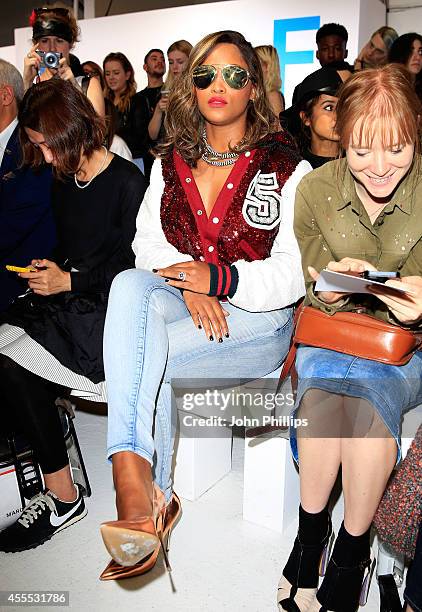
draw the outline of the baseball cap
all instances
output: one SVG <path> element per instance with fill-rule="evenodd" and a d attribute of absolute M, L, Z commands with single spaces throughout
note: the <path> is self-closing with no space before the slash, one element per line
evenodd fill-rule
<path fill-rule="evenodd" d="M 305 102 L 317 96 L 324 94 L 336 96 L 342 81 L 336 69 L 328 65 L 317 70 L 306 77 L 295 89 L 293 95 L 292 106 L 280 113 L 280 117 L 282 124 L 286 126 L 289 131 L 295 132 L 300 125 L 299 110 L 300 106 Z"/>

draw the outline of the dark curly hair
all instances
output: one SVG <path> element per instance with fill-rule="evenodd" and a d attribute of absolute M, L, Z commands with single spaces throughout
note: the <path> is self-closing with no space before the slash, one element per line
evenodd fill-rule
<path fill-rule="evenodd" d="M 348 41 L 348 34 L 347 30 L 343 25 L 335 23 L 328 23 L 321 26 L 318 30 L 316 34 L 316 43 L 318 44 L 323 37 L 330 36 L 339 36 L 346 44 Z"/>

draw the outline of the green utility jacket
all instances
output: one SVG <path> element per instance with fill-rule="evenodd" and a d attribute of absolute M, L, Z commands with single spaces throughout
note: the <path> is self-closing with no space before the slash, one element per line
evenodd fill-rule
<path fill-rule="evenodd" d="M 346 158 L 329 162 L 305 176 L 298 185 L 295 202 L 294 230 L 302 256 L 302 264 L 307 290 L 305 302 L 329 314 L 334 314 L 337 310 L 350 311 L 364 306 L 367 313 L 390 322 L 399 323 L 377 297 L 356 293 L 330 306 L 318 299 L 313 290 L 314 284 L 307 270 L 309 265 L 320 271 L 331 261 L 340 261 L 344 256 L 366 260 L 382 271 L 400 271 L 401 276 L 422 275 L 422 171 L 421 158 L 417 157 L 409 173 L 398 186 L 390 203 L 385 207 L 372 225 L 367 213 L 356 193 L 354 180 L 348 168 Z M 422 327 L 420 322 L 416 327 Z"/>

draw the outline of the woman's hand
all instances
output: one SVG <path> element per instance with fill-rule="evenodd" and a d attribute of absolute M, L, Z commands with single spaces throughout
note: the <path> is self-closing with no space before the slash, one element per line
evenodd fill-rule
<path fill-rule="evenodd" d="M 34 272 L 19 273 L 20 277 L 28 280 L 29 287 L 37 294 L 45 296 L 53 295 L 71 290 L 71 280 L 70 273 L 64 271 L 54 262 L 44 259 L 35 259 L 31 261 L 31 265 L 35 268 Z M 47 268 L 43 270 L 38 268 Z"/>
<path fill-rule="evenodd" d="M 27 90 L 32 84 L 39 71 L 41 63 L 41 57 L 35 52 L 38 48 L 39 44 L 38 43 L 31 47 L 31 48 L 26 56 L 25 55 L 24 61 L 23 78 L 25 90 Z"/>
<path fill-rule="evenodd" d="M 168 101 L 168 94 L 164 94 L 163 96 L 162 94 L 157 104 L 158 107 L 161 112 L 164 113 L 167 111 Z"/>
<path fill-rule="evenodd" d="M 203 328 L 206 336 L 211 341 L 217 338 L 219 342 L 223 342 L 223 336 L 229 337 L 229 331 L 226 319 L 229 314 L 221 305 L 216 297 L 211 297 L 187 291 L 182 294 L 186 305 L 192 317 L 193 322 L 198 329 Z"/>
<path fill-rule="evenodd" d="M 418 322 L 422 317 L 422 278 L 419 276 L 404 277 L 400 280 L 388 280 L 385 284 L 386 287 L 405 289 L 409 292 L 406 294 L 385 291 L 382 287 L 378 287 L 373 285 L 369 288 L 372 294 L 376 295 L 380 300 L 386 304 L 396 319 L 405 324 L 409 325 Z"/>
<path fill-rule="evenodd" d="M 158 269 L 156 272 L 161 276 L 166 278 L 169 285 L 175 287 L 193 292 L 204 294 L 208 294 L 210 290 L 210 269 L 208 263 L 197 261 L 190 261 L 177 264 L 164 268 Z M 185 274 L 185 281 L 181 280 L 179 274 Z"/>
<path fill-rule="evenodd" d="M 77 86 L 77 83 L 74 76 L 72 71 L 65 57 L 62 57 L 59 61 L 59 67 L 57 68 L 57 72 L 59 76 L 62 80 L 69 80 L 73 81 L 73 84 Z"/>
<path fill-rule="evenodd" d="M 163 115 L 166 110 L 167 106 L 167 102 L 168 98 L 162 96 L 158 102 L 155 107 L 154 112 L 150 120 L 148 127 L 148 132 L 151 140 L 155 141 L 158 137 L 163 119 Z"/>
<path fill-rule="evenodd" d="M 366 261 L 358 259 L 346 257 L 337 262 L 332 261 L 328 263 L 327 268 L 332 271 L 344 273 L 345 272 L 362 272 L 366 270 L 370 270 L 375 271 L 376 269 L 373 265 Z M 328 304 L 332 304 L 338 301 L 348 294 L 343 293 L 322 291 L 318 293 L 317 291 L 319 300 L 320 299 Z M 311 277 L 315 281 L 317 281 L 320 275 L 313 267 L 308 266 L 308 271 Z"/>

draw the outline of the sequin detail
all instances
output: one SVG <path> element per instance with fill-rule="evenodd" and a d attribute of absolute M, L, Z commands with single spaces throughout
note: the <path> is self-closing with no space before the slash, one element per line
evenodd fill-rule
<path fill-rule="evenodd" d="M 225 265 L 229 265 L 238 260 L 252 261 L 269 257 L 274 241 L 279 229 L 279 224 L 269 230 L 250 226 L 243 217 L 242 210 L 249 186 L 259 170 L 265 174 L 275 173 L 279 193 L 301 159 L 291 145 L 291 139 L 282 132 L 270 135 L 261 141 L 241 178 L 237 189 L 224 187 L 226 197 L 232 199 L 224 217 L 218 215 L 218 225 L 212 220 L 217 216 L 212 211 L 209 219 L 203 214 L 198 216 L 198 209 L 193 212 L 186 197 L 182 182 L 186 176 L 180 178 L 176 170 L 174 157 L 175 153 L 162 160 L 163 175 L 165 186 L 162 197 L 160 215 L 163 230 L 167 240 L 180 252 L 188 254 L 195 260 L 204 260 Z M 209 239 L 207 244 L 202 244 L 197 223 L 207 223 L 204 234 L 218 232 L 216 241 Z M 197 189 L 192 180 L 189 189 Z M 211 241 L 214 246 L 213 251 L 208 251 Z"/>

